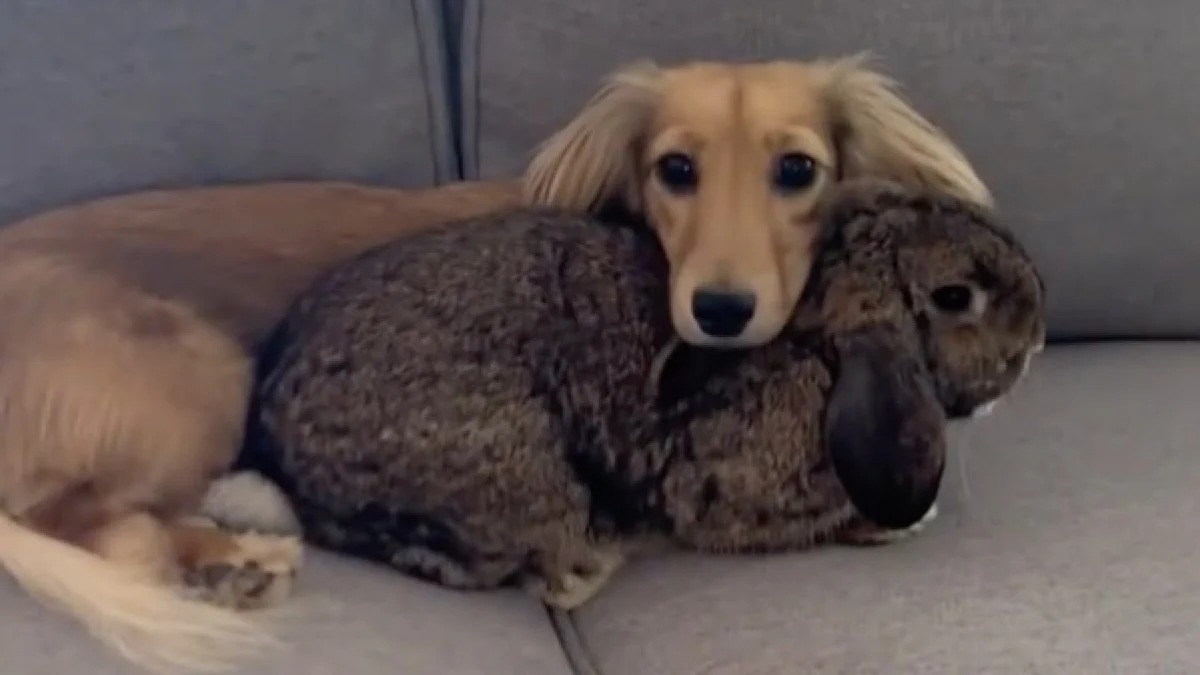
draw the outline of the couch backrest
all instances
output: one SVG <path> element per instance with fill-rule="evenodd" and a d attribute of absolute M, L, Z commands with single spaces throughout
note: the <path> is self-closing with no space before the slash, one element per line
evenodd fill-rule
<path fill-rule="evenodd" d="M 46 208 L 99 196 L 147 188 L 278 179 L 341 179 L 392 185 L 426 185 L 457 176 L 447 104 L 439 2 L 291 0 L 5 0 L 0 3 L 0 223 Z"/>
<path fill-rule="evenodd" d="M 915 0 L 908 2 L 851 2 L 831 0 L 710 0 L 578 2 L 551 0 L 467 1 L 464 22 L 465 161 L 469 175 L 488 177 L 511 174 L 523 165 L 533 144 L 579 109 L 604 72 L 643 55 L 670 62 L 695 58 L 809 58 L 871 50 L 881 68 L 904 83 L 910 100 L 957 138 L 996 194 L 1007 220 L 1029 244 L 1043 268 L 1049 285 L 1051 328 L 1056 337 L 1121 336 L 1200 336 L 1200 260 L 1200 38 L 1200 1 L 1168 0 L 1128 3 L 1087 0 Z"/>
<path fill-rule="evenodd" d="M 392 185 L 425 185 L 460 177 L 509 177 L 520 171 L 535 143 L 573 115 L 607 71 L 641 56 L 672 62 L 696 58 L 810 58 L 871 50 L 883 70 L 903 81 L 910 99 L 958 140 L 996 194 L 1007 220 L 1029 244 L 1049 281 L 1051 330 L 1055 338 L 1200 336 L 1200 218 L 1193 196 L 1200 175 L 1200 3 L 1184 0 L 1125 3 L 1078 0 L 923 0 L 870 3 L 827 0 L 711 0 L 567 2 L 556 0 L 352 0 L 88 0 L 84 2 L 3 1 L 0 10 L 0 222 L 67 202 L 151 187 L 292 178 L 331 178 Z"/>

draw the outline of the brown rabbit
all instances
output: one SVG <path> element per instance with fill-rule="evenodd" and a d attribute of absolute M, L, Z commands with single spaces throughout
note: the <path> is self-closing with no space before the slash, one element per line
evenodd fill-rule
<path fill-rule="evenodd" d="M 665 263 L 655 237 L 640 228 L 527 210 L 443 228 L 374 250 L 327 275 L 297 301 L 263 359 L 246 464 L 278 480 L 295 505 L 308 538 L 320 545 L 374 559 L 451 587 L 483 589 L 519 582 L 556 607 L 571 608 L 586 602 L 631 553 L 656 540 L 714 553 L 796 550 L 829 539 L 876 540 L 919 523 L 934 505 L 945 461 L 944 419 L 971 414 L 1009 392 L 1044 339 L 1043 282 L 1020 244 L 982 209 L 962 201 L 878 183 L 849 184 L 826 212 L 819 255 L 805 296 L 782 336 L 755 350 L 713 350 L 681 344 L 671 329 Z"/>

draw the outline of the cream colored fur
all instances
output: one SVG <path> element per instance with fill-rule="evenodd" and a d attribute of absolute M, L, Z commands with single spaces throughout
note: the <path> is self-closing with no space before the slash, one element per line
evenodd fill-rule
<path fill-rule="evenodd" d="M 40 534 L 0 514 L 0 563 L 24 588 L 43 601 L 76 617 L 97 637 L 135 663 L 154 671 L 175 672 L 181 669 L 200 672 L 224 670 L 277 644 L 263 626 L 239 614 L 185 599 L 154 579 L 143 578 L 130 568 L 115 565 L 87 551 Z"/>

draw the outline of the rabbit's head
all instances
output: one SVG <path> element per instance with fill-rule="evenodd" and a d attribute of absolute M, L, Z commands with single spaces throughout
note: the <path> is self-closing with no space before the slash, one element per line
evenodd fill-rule
<path fill-rule="evenodd" d="M 945 195 L 912 191 L 877 179 L 847 183 L 827 212 L 825 244 L 837 267 L 849 267 L 859 272 L 830 279 L 823 292 L 836 294 L 820 304 L 828 321 L 850 327 L 882 322 L 910 323 L 938 398 L 949 418 L 986 414 L 997 400 L 1006 395 L 1027 371 L 1032 358 L 1043 348 L 1046 332 L 1044 313 L 1045 285 L 1033 261 L 1012 234 L 995 224 L 990 213 L 979 207 Z M 880 288 L 874 290 L 864 273 Z"/>
<path fill-rule="evenodd" d="M 827 208 L 821 260 L 808 287 L 810 296 L 797 315 L 797 323 L 822 327 L 836 355 L 837 369 L 824 422 L 825 443 L 839 479 L 858 511 L 879 526 L 901 528 L 916 522 L 934 502 L 946 458 L 941 420 L 983 413 L 1015 386 L 1045 342 L 1044 286 L 1033 262 L 1013 236 L 995 224 L 987 211 L 947 196 L 909 190 L 875 180 L 847 183 Z"/>

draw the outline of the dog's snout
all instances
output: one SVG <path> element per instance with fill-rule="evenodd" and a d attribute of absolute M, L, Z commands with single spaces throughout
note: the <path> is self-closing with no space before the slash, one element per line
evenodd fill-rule
<path fill-rule="evenodd" d="M 757 299 L 753 294 L 739 291 L 710 289 L 701 288 L 694 292 L 692 300 L 692 312 L 699 328 L 710 337 L 723 338 L 737 337 L 747 326 L 754 314 Z"/>

